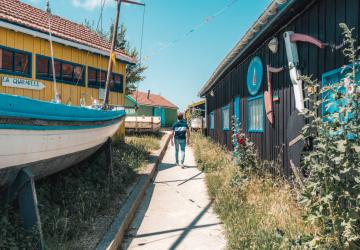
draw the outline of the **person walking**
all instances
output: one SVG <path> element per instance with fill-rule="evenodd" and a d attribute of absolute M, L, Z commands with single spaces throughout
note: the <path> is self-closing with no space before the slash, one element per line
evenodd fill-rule
<path fill-rule="evenodd" d="M 171 141 L 171 145 L 174 146 L 175 144 L 175 156 L 176 164 L 179 165 L 179 147 L 181 151 L 181 160 L 180 164 L 182 168 L 184 168 L 185 154 L 185 150 L 187 143 L 189 146 L 190 132 L 186 120 L 184 120 L 184 116 L 183 113 L 178 113 L 178 121 L 173 124 L 172 128 Z"/>

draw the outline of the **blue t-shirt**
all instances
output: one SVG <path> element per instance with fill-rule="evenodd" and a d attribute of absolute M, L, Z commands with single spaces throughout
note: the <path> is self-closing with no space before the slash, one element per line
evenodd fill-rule
<path fill-rule="evenodd" d="M 175 133 L 174 137 L 176 138 L 174 139 L 186 139 L 186 132 L 188 128 L 187 122 L 184 120 L 180 120 L 182 121 L 178 121 L 173 124 L 172 129 Z"/>

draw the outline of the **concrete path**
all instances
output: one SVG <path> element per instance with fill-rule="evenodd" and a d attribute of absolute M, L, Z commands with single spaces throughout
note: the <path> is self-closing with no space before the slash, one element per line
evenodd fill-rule
<path fill-rule="evenodd" d="M 185 169 L 175 165 L 174 154 L 174 148 L 170 144 L 162 163 L 159 165 L 159 171 L 154 182 L 149 188 L 142 204 L 138 210 L 127 237 L 123 244 L 123 249 L 156 250 L 219 250 L 225 248 L 225 241 L 222 226 L 216 215 L 212 210 L 211 203 L 208 197 L 204 180 L 204 175 L 197 169 L 191 147 L 186 149 Z"/>

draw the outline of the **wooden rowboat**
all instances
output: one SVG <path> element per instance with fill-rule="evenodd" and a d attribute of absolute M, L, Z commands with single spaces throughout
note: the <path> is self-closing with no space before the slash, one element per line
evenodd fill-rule
<path fill-rule="evenodd" d="M 83 160 L 92 154 L 102 146 L 109 138 L 115 134 L 125 117 L 125 110 L 116 111 L 86 108 L 41 101 L 18 96 L 4 94 L 0 94 L 0 188 L 10 184 L 15 178 L 19 170 L 24 167 L 31 167 L 35 178 L 41 178 L 54 173 L 71 166 Z"/>
<path fill-rule="evenodd" d="M 127 116 L 125 120 L 125 127 L 126 131 L 133 132 L 156 132 L 160 130 L 161 126 L 161 121 L 160 117 L 148 116 Z"/>

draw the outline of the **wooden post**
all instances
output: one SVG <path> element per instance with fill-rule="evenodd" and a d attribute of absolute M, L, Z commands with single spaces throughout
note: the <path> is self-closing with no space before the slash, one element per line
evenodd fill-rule
<path fill-rule="evenodd" d="M 153 133 L 154 131 L 154 125 L 153 120 L 153 116 L 151 116 L 151 129 Z"/>
<path fill-rule="evenodd" d="M 113 167 L 112 152 L 112 140 L 113 139 L 109 138 L 104 145 L 105 156 L 106 160 L 106 164 L 108 168 L 109 172 L 109 177 L 114 177 Z"/>
<path fill-rule="evenodd" d="M 8 191 L 7 197 L 7 202 L 17 199 L 18 201 L 20 213 L 24 226 L 25 230 L 30 231 L 28 232 L 36 233 L 39 238 L 39 244 L 36 249 L 45 249 L 41 223 L 35 186 L 33 174 L 31 168 L 27 167 L 22 169 L 21 169 L 12 185 L 11 186 Z"/>

